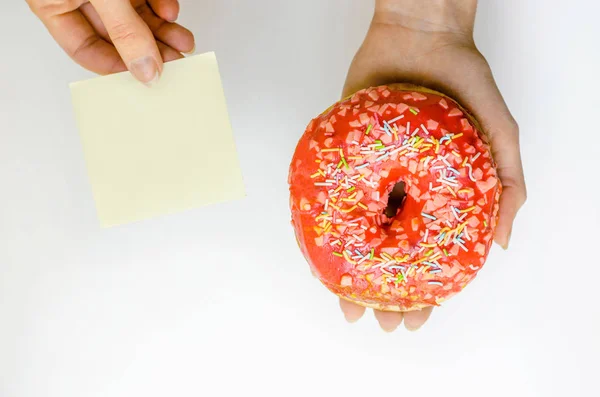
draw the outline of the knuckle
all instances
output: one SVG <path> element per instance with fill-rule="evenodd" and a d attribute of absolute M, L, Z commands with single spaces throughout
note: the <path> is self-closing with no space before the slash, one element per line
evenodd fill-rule
<path fill-rule="evenodd" d="M 78 8 L 81 2 L 80 0 L 26 0 L 27 3 L 30 9 L 35 15 L 40 16 L 50 16 L 62 14 L 67 12 Z"/>
<path fill-rule="evenodd" d="M 70 57 L 74 59 L 78 59 L 80 55 L 81 54 L 91 47 L 95 45 L 99 39 L 96 35 L 91 35 L 84 40 L 75 48 L 69 51 L 70 50 L 67 51 Z"/>
<path fill-rule="evenodd" d="M 110 36 L 112 41 L 116 43 L 121 43 L 126 42 L 137 41 L 138 35 L 130 24 L 124 23 L 120 23 L 112 26 L 110 30 Z"/>

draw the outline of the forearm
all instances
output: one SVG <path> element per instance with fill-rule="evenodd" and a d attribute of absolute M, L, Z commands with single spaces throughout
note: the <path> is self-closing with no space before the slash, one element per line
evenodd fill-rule
<path fill-rule="evenodd" d="M 477 5 L 477 0 L 376 0 L 374 22 L 388 24 L 399 24 L 407 28 L 422 31 L 429 31 L 458 32 L 466 34 L 472 34 Z"/>

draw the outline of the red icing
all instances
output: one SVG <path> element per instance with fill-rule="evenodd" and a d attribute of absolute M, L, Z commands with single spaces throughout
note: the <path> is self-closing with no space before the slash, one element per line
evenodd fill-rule
<path fill-rule="evenodd" d="M 488 145 L 481 140 L 476 127 L 452 99 L 424 90 L 402 90 L 392 86 L 383 86 L 360 91 L 337 104 L 311 122 L 298 144 L 290 168 L 290 201 L 293 225 L 301 250 L 317 276 L 334 293 L 359 303 L 390 310 L 409 310 L 439 303 L 461 290 L 472 280 L 485 261 L 492 242 L 501 188 Z M 390 191 L 399 180 L 404 182 L 407 195 L 403 205 L 396 215 L 390 219 L 383 214 Z M 390 126 L 385 123 L 403 116 Z"/>

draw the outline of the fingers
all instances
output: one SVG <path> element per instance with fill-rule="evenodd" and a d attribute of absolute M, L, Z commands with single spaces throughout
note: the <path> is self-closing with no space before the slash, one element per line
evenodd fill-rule
<path fill-rule="evenodd" d="M 91 2 L 103 22 L 114 45 L 127 67 L 137 79 L 143 83 L 150 85 L 159 78 L 163 65 L 163 61 L 155 39 L 150 29 L 134 9 L 128 0 L 92 0 Z"/>
<path fill-rule="evenodd" d="M 340 298 L 339 303 L 340 303 L 340 307 L 347 321 L 351 323 L 358 321 L 364 314 L 366 309 L 365 307 L 361 306 Z"/>
<path fill-rule="evenodd" d="M 387 332 L 391 332 L 395 330 L 402 322 L 403 318 L 403 313 L 399 312 L 390 312 L 384 311 L 374 310 L 374 314 L 380 325 L 383 330 Z"/>
<path fill-rule="evenodd" d="M 516 124 L 511 118 L 507 120 L 488 121 L 500 127 L 498 128 L 489 128 L 493 155 L 496 160 L 498 169 L 498 174 L 503 186 L 503 191 L 500 198 L 500 205 L 498 223 L 496 227 L 494 239 L 503 249 L 508 249 L 514 220 L 519 210 L 525 202 L 527 194 L 520 151 L 519 138 L 519 132 Z"/>
<path fill-rule="evenodd" d="M 428 307 L 421 310 L 412 311 L 404 313 L 404 324 L 406 328 L 411 331 L 416 331 L 427 321 L 431 314 L 433 309 L 432 307 Z"/>
<path fill-rule="evenodd" d="M 173 22 L 177 20 L 179 14 L 180 8 L 178 0 L 147 0 L 155 14 L 166 21 Z"/>
<path fill-rule="evenodd" d="M 84 16 L 78 10 L 66 13 L 47 17 L 43 21 L 52 36 L 71 58 L 83 67 L 93 72 L 100 74 L 108 74 L 127 70 L 115 48 L 110 44 L 97 35 L 96 31 L 92 28 Z"/>
<path fill-rule="evenodd" d="M 110 38 L 106 29 L 95 9 L 89 2 L 80 7 L 80 10 L 100 37 L 102 37 L 105 41 L 110 42 Z M 164 62 L 168 62 L 172 60 L 179 59 L 183 57 L 177 50 L 173 49 L 168 42 L 163 44 L 159 40 L 158 45 L 159 49 Z M 146 7 L 147 13 L 152 14 L 148 7 Z M 156 20 L 159 17 L 152 15 Z M 142 13 L 142 19 L 144 19 L 143 12 Z M 174 26 L 179 26 L 172 24 L 168 24 Z M 191 38 L 193 44 L 193 35 Z"/>
<path fill-rule="evenodd" d="M 179 59 L 183 58 L 183 55 L 179 52 L 161 42 L 157 42 L 161 55 L 164 61 L 164 62 L 168 62 Z"/>
<path fill-rule="evenodd" d="M 137 8 L 137 11 L 142 19 L 148 26 L 156 38 L 166 44 L 172 47 L 176 50 L 183 53 L 188 53 L 193 51 L 195 46 L 193 34 L 188 30 L 180 25 L 168 22 L 158 17 L 146 4 Z"/>
<path fill-rule="evenodd" d="M 499 218 L 494 237 L 496 243 L 505 249 L 508 248 L 514 220 L 519 210 L 525 202 L 527 194 L 519 143 L 519 130 L 517 125 L 510 113 L 496 85 L 493 81 L 487 84 L 482 96 L 476 103 L 474 110 L 484 129 L 489 136 L 493 156 L 497 163 L 498 175 L 504 188 L 500 198 Z"/>

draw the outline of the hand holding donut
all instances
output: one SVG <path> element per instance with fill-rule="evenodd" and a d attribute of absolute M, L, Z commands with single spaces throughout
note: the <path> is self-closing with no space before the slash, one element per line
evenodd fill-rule
<path fill-rule="evenodd" d="M 495 241 L 504 248 L 508 247 L 514 218 L 526 199 L 526 190 L 520 154 L 518 127 L 505 104 L 486 61 L 476 48 L 472 36 L 477 0 L 453 1 L 378 0 L 372 24 L 364 42 L 354 59 L 349 71 L 343 93 L 344 97 L 364 88 L 399 82 L 410 82 L 436 89 L 452 96 L 470 110 L 480 123 L 484 132 L 490 139 L 493 156 L 497 163 L 498 174 L 503 186 L 500 202 L 499 219 L 495 232 Z M 428 318 L 433 308 L 429 307 L 419 311 L 402 312 L 374 311 L 382 329 L 393 331 L 403 320 L 407 329 L 418 329 Z M 364 314 L 365 308 L 340 298 L 341 307 L 348 321 L 356 321 Z"/>
<path fill-rule="evenodd" d="M 70 57 L 86 69 L 101 74 L 109 74 L 129 69 L 138 80 L 145 84 L 150 85 L 160 77 L 164 62 L 182 58 L 182 53 L 194 51 L 194 37 L 190 31 L 175 23 L 179 13 L 179 0 L 27 0 L 31 9 L 41 20 L 54 38 Z"/>

